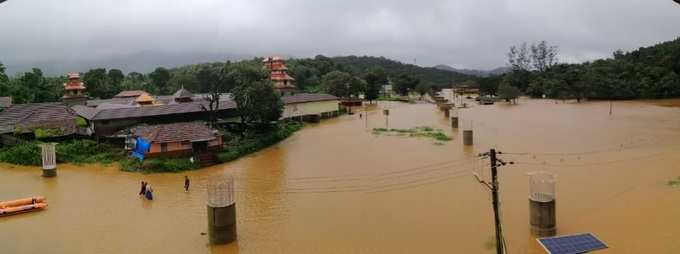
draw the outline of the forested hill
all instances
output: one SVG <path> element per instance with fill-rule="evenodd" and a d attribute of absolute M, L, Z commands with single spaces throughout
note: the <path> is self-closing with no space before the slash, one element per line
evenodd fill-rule
<path fill-rule="evenodd" d="M 335 71 L 346 72 L 356 77 L 363 78 L 369 73 L 379 73 L 388 80 L 393 81 L 407 76 L 416 78 L 417 83 L 427 87 L 433 86 L 444 87 L 449 87 L 452 83 L 457 84 L 465 81 L 478 79 L 478 77 L 451 71 L 428 67 L 422 67 L 415 65 L 402 63 L 382 57 L 362 56 L 347 56 L 327 57 L 322 55 L 318 55 L 312 58 L 292 58 L 286 60 L 286 65 L 289 69 L 289 73 L 296 79 L 296 86 L 301 89 L 312 92 L 325 91 L 323 79 L 325 75 Z M 223 63 L 217 62 L 182 66 L 171 70 L 175 76 L 187 74 L 190 75 L 200 69 L 206 67 L 215 71 L 222 67 Z M 240 64 L 252 65 L 257 66 L 261 65 L 262 57 L 238 62 Z"/>
<path fill-rule="evenodd" d="M 339 57 L 333 57 L 329 59 L 340 65 L 345 66 L 347 71 L 356 75 L 361 75 L 375 68 L 382 68 L 389 77 L 395 77 L 402 74 L 411 74 L 416 76 L 420 81 L 426 85 L 430 85 L 442 87 L 449 87 L 452 81 L 454 84 L 476 78 L 473 76 L 451 71 L 438 69 L 433 67 L 421 67 L 416 65 L 403 63 L 382 57 L 362 56 L 343 56 Z"/>
<path fill-rule="evenodd" d="M 537 97 L 544 95 L 554 98 L 597 99 L 620 99 L 680 97 L 680 38 L 629 52 L 615 51 L 613 57 L 579 64 L 560 64 L 549 68 L 544 72 L 533 70 L 523 70 L 515 69 L 512 73 L 508 73 L 504 79 L 505 83 L 519 88 L 529 95 Z"/>

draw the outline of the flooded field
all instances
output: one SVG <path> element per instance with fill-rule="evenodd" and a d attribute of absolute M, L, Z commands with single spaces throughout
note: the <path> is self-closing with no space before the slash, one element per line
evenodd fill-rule
<path fill-rule="evenodd" d="M 451 129 L 449 121 L 431 104 L 384 103 L 369 107 L 368 120 L 365 113 L 345 116 L 308 126 L 280 144 L 231 163 L 186 173 L 193 180 L 190 193 L 183 193 L 183 174 L 159 174 L 145 175 L 121 172 L 112 167 L 59 165 L 57 178 L 41 179 L 40 169 L 0 165 L 0 201 L 44 194 L 50 206 L 46 211 L 0 218 L 0 248 L 2 253 L 492 253 L 493 222 L 490 195 L 472 176 L 472 171 L 488 178 L 488 162 L 478 160 L 476 154 L 493 147 L 505 152 L 501 157 L 517 164 L 499 169 L 503 226 L 510 253 L 544 253 L 529 234 L 528 209 L 528 172 L 543 170 L 557 174 L 557 234 L 592 232 L 611 247 L 602 253 L 676 253 L 680 246 L 680 188 L 667 186 L 666 181 L 680 176 L 680 110 L 680 101 L 648 102 L 614 102 L 610 116 L 610 102 L 565 103 L 548 100 L 521 100 L 518 105 L 499 104 L 488 106 L 476 106 L 456 112 L 462 119 L 459 130 Z M 208 244 L 206 214 L 206 182 L 212 174 L 232 173 L 237 187 L 238 242 L 214 248 Z M 454 140 L 437 143 L 431 139 L 402 136 L 374 135 L 371 128 L 386 128 L 409 128 L 424 126 L 441 129 Z M 148 202 L 136 196 L 141 180 L 147 180 L 154 189 L 156 201 Z M 475 146 L 463 148 L 461 130 L 474 129 Z M 388 120 L 382 114 L 382 108 L 391 108 Z"/>

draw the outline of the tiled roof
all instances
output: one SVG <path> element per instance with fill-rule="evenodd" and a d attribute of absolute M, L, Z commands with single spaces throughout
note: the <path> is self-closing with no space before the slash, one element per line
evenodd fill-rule
<path fill-rule="evenodd" d="M 123 108 L 107 108 L 104 103 L 93 111 L 79 107 L 74 107 L 77 113 L 87 119 L 96 121 L 101 120 L 107 120 L 156 116 L 179 114 L 200 112 L 204 111 L 209 107 L 209 103 L 198 95 L 194 95 L 194 102 L 139 107 L 126 106 Z M 298 103 L 322 101 L 339 100 L 334 96 L 326 94 L 319 94 L 301 93 L 282 97 L 283 102 L 287 104 L 294 103 Z M 224 110 L 235 109 L 238 105 L 227 95 L 225 94 L 221 97 L 219 110 Z"/>
<path fill-rule="evenodd" d="M 143 94 L 148 94 L 147 92 L 140 90 L 126 90 L 128 91 L 123 91 L 115 95 L 114 98 L 120 98 L 131 97 L 135 97 L 139 96 Z"/>
<path fill-rule="evenodd" d="M 152 143 L 161 143 L 191 141 L 205 141 L 214 140 L 217 134 L 210 128 L 200 122 L 182 122 L 178 123 L 164 124 L 159 125 L 143 126 L 131 129 L 133 135 L 139 136 L 147 140 Z"/>
<path fill-rule="evenodd" d="M 91 120 L 95 115 L 97 111 L 97 109 L 92 107 L 88 107 L 83 105 L 73 105 L 72 108 L 76 114 L 86 119 Z"/>
<path fill-rule="evenodd" d="M 76 129 L 75 122 L 76 113 L 66 105 L 62 103 L 34 103 L 30 104 L 15 104 L 0 113 L 0 133 L 6 133 L 13 132 L 18 125 L 24 132 L 28 132 L 35 128 L 52 129 L 57 128 L 62 129 L 64 135 L 69 135 L 74 133 Z"/>
<path fill-rule="evenodd" d="M 324 101 L 339 100 L 339 98 L 335 96 L 327 94 L 320 94 L 304 93 L 300 93 L 292 95 L 284 96 L 283 95 L 282 99 L 285 104 L 300 103 L 311 102 Z"/>
<path fill-rule="evenodd" d="M 173 98 L 193 98 L 194 96 L 191 92 L 183 88 L 182 88 L 173 94 Z"/>
<path fill-rule="evenodd" d="M 122 98 L 114 98 L 108 99 L 88 100 L 87 102 L 87 106 L 95 107 L 101 104 L 107 103 L 112 104 L 125 104 L 132 105 L 135 99 L 134 97 L 126 97 Z"/>
<path fill-rule="evenodd" d="M 160 105 L 140 107 L 109 109 L 99 110 L 91 120 L 107 120 L 127 118 L 132 118 L 167 115 L 201 112 L 208 108 L 208 104 L 205 100 L 200 102 L 184 103 L 180 104 Z M 222 101 L 219 108 L 220 110 L 236 108 L 236 104 L 232 101 Z"/>

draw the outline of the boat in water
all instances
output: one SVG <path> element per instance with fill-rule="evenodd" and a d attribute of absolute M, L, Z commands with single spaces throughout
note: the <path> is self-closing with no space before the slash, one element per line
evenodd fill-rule
<path fill-rule="evenodd" d="M 48 206 L 44 197 L 30 197 L 32 198 L 27 198 L 15 200 L 10 201 L 0 202 L 0 216 L 6 216 L 35 211 L 40 210 Z"/>

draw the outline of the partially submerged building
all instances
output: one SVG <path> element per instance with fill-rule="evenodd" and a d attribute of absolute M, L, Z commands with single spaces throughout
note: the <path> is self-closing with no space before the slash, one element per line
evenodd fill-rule
<path fill-rule="evenodd" d="M 221 135 L 217 131 L 212 129 L 202 122 L 181 122 L 177 123 L 154 125 L 142 125 L 131 128 L 127 131 L 130 136 L 134 138 L 140 138 L 149 144 L 149 150 L 145 153 L 144 157 L 152 157 L 165 156 L 169 157 L 184 156 L 194 156 L 196 160 L 202 163 L 214 161 L 214 152 L 220 150 L 223 144 L 223 140 Z"/>
<path fill-rule="evenodd" d="M 336 116 L 339 111 L 339 98 L 333 95 L 323 94 L 300 93 L 298 94 L 281 97 L 285 105 L 282 115 L 282 119 L 290 119 L 304 121 L 317 122 L 321 119 Z"/>

